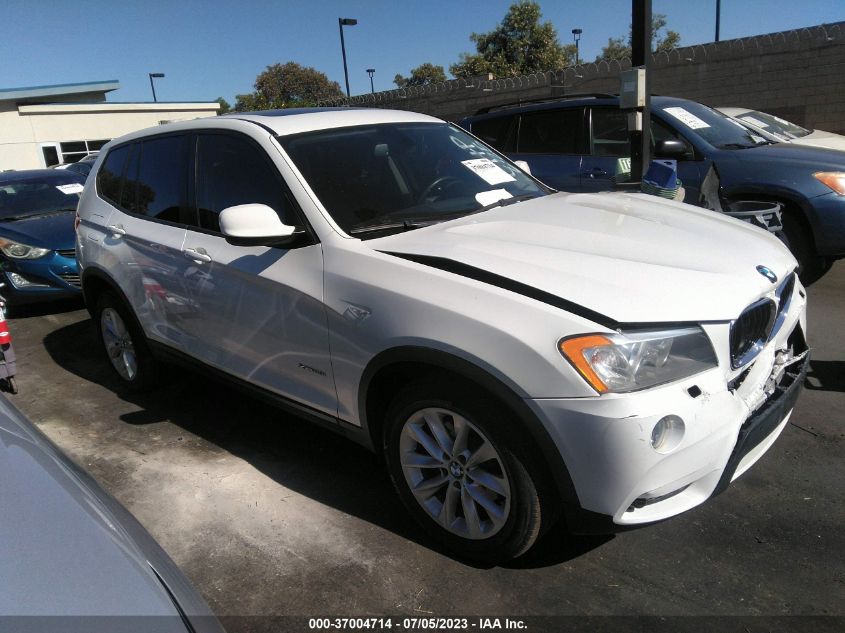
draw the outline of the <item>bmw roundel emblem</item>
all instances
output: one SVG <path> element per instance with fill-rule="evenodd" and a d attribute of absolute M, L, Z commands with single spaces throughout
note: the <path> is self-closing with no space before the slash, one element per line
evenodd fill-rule
<path fill-rule="evenodd" d="M 757 265 L 756 269 L 759 273 L 768 279 L 771 283 L 775 283 L 778 279 L 776 274 L 772 270 L 767 267 L 762 265 Z"/>

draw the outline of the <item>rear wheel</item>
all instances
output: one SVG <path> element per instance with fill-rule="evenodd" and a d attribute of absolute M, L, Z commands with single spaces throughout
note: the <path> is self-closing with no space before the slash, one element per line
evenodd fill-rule
<path fill-rule="evenodd" d="M 514 418 L 487 395 L 470 385 L 441 381 L 432 381 L 409 386 L 396 397 L 387 413 L 385 440 L 386 461 L 393 483 L 408 510 L 430 535 L 460 555 L 472 559 L 493 563 L 506 561 L 528 551 L 540 534 L 543 511 L 537 484 L 527 468 L 528 456 L 516 451 L 509 439 L 508 428 L 513 429 Z"/>
<path fill-rule="evenodd" d="M 154 385 L 156 374 L 156 364 L 142 331 L 123 304 L 114 294 L 107 292 L 101 295 L 97 302 L 94 317 L 99 336 L 112 367 L 125 386 L 134 391 L 145 391 Z"/>

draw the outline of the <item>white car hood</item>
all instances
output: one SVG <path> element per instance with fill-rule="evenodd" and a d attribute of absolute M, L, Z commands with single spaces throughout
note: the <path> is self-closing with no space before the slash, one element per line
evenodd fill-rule
<path fill-rule="evenodd" d="M 796 144 L 845 151 L 845 136 L 821 130 L 815 130 L 806 136 L 791 140 L 791 142 Z"/>
<path fill-rule="evenodd" d="M 607 317 L 617 323 L 634 323 L 722 321 L 736 318 L 746 306 L 775 286 L 755 269 L 759 264 L 768 267 L 781 279 L 797 266 L 794 258 L 776 237 L 763 230 L 712 211 L 641 194 L 571 194 L 559 193 L 427 227 L 368 241 L 369 247 L 388 253 L 440 259 L 427 262 L 453 261 L 539 290 Z"/>

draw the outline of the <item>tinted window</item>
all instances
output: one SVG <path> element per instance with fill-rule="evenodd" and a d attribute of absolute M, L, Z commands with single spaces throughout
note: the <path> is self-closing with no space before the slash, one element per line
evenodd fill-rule
<path fill-rule="evenodd" d="M 627 116 L 623 111 L 617 108 L 593 108 L 592 113 L 592 154 L 599 156 L 615 156 L 626 157 L 631 155 L 630 148 L 629 133 L 627 127 Z"/>
<path fill-rule="evenodd" d="M 7 222 L 14 218 L 21 218 L 75 210 L 77 205 L 84 180 L 82 176 L 64 170 L 46 177 L 40 176 L 29 178 L 23 178 L 13 173 L 11 178 L 4 179 L 0 174 L 0 219 Z"/>
<path fill-rule="evenodd" d="M 127 174 L 127 187 L 135 186 L 135 200 L 134 211 L 152 218 L 174 222 L 180 222 L 181 210 L 185 205 L 187 186 L 186 137 L 182 135 L 150 139 L 140 143 L 140 149 L 137 180 L 133 182 L 131 174 Z"/>
<path fill-rule="evenodd" d="M 261 149 L 245 139 L 229 135 L 199 135 L 197 141 L 196 196 L 200 227 L 219 232 L 219 212 L 228 207 L 251 203 L 264 204 L 274 209 L 286 224 L 297 225 L 297 220 L 286 198 L 280 175 Z"/>
<path fill-rule="evenodd" d="M 503 152 L 513 150 L 513 129 L 516 116 L 505 116 L 475 121 L 471 126 L 471 132 L 486 143 Z"/>
<path fill-rule="evenodd" d="M 581 152 L 583 133 L 583 111 L 580 107 L 563 110 L 547 110 L 522 113 L 519 131 L 518 153 L 577 154 Z"/>
<path fill-rule="evenodd" d="M 138 208 L 136 203 L 138 170 L 138 162 L 141 144 L 137 143 L 132 145 L 125 174 L 125 183 L 123 188 L 119 206 L 131 212 L 138 213 Z"/>
<path fill-rule="evenodd" d="M 129 147 L 123 146 L 110 151 L 100 169 L 97 175 L 97 188 L 100 196 L 105 199 L 115 204 L 119 204 L 120 194 L 120 185 L 124 167 Z"/>

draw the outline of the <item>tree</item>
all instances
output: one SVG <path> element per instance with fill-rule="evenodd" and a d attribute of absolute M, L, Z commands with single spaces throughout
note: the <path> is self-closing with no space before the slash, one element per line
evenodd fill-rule
<path fill-rule="evenodd" d="M 325 74 L 311 67 L 306 67 L 294 62 L 288 62 L 284 64 L 274 64 L 258 75 L 254 85 L 255 91 L 249 94 L 237 95 L 234 110 L 239 111 L 312 106 L 323 100 L 335 99 L 345 96 L 337 82 L 329 80 Z"/>
<path fill-rule="evenodd" d="M 228 113 L 231 109 L 230 104 L 221 96 L 215 100 L 220 106 L 218 110 L 218 114 L 220 115 Z"/>
<path fill-rule="evenodd" d="M 458 63 L 450 65 L 450 72 L 456 77 L 468 77 L 491 72 L 498 77 L 515 76 L 561 68 L 573 64 L 575 60 L 575 44 L 564 46 L 560 44 L 556 30 L 550 21 L 540 22 L 542 15 L 539 4 L 532 0 L 521 0 L 511 5 L 501 23 L 493 30 L 487 33 L 474 33 L 469 37 L 475 44 L 476 54 L 463 53 Z"/>
<path fill-rule="evenodd" d="M 429 63 L 425 63 L 415 68 L 411 69 L 409 77 L 405 77 L 400 74 L 396 74 L 393 80 L 397 87 L 401 88 L 415 86 L 419 86 L 442 82 L 446 81 L 446 75 L 443 66 Z"/>
<path fill-rule="evenodd" d="M 660 31 L 667 25 L 666 14 L 653 14 L 652 19 L 651 47 L 653 52 L 668 51 L 678 47 L 681 37 L 678 32 L 667 29 L 664 36 L 658 37 Z M 602 53 L 596 57 L 596 61 L 620 60 L 624 58 L 630 58 L 632 54 L 632 28 L 629 24 L 629 33 L 626 45 L 624 38 L 609 38 L 607 46 L 602 48 Z"/>

